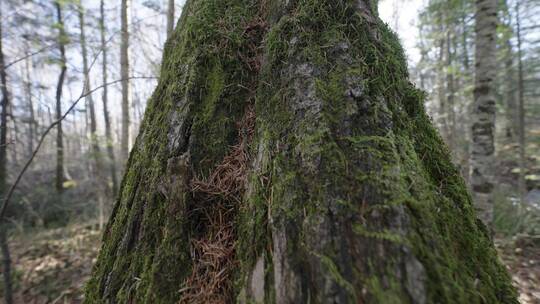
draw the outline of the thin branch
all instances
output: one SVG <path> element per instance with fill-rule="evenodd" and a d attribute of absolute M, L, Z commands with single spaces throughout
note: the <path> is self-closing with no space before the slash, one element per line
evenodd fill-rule
<path fill-rule="evenodd" d="M 9 203 L 16 188 L 20 182 L 24 174 L 27 170 L 33 161 L 44 141 L 49 132 L 62 121 L 66 118 L 69 113 L 73 110 L 82 99 L 105 87 L 106 86 L 115 84 L 120 82 L 125 79 L 119 79 L 114 81 L 101 85 L 93 89 L 86 92 L 85 91 L 78 97 L 61 117 L 57 120 L 50 124 L 41 136 L 39 141 L 31 156 L 27 161 L 24 166 L 19 173 L 15 181 L 10 188 L 5 199 L 3 201 L 2 207 L 0 213 L 0 223 L 3 221 L 6 210 Z M 130 77 L 127 79 L 155 79 L 158 77 L 146 76 L 138 76 L 134 77 Z"/>
<path fill-rule="evenodd" d="M 54 43 L 49 45 L 48 45 L 32 53 L 30 53 L 22 57 L 18 58 L 11 62 L 7 63 L 5 67 L 4 68 L 6 69 L 15 64 L 28 58 L 32 57 L 45 51 L 57 45 Z"/>

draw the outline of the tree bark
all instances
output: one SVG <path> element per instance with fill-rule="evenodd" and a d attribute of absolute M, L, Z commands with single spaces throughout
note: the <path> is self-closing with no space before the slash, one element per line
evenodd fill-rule
<path fill-rule="evenodd" d="M 473 102 L 472 125 L 471 182 L 477 211 L 480 219 L 490 228 L 493 220 L 493 178 L 491 169 L 493 165 L 495 148 L 494 143 L 495 119 L 496 107 L 494 83 L 495 84 L 497 67 L 496 44 L 497 16 L 497 0 L 476 0 L 476 22 L 475 29 L 476 33 L 475 74 L 474 103 Z"/>
<path fill-rule="evenodd" d="M 129 55 L 128 50 L 129 46 L 128 11 L 128 0 L 121 0 L 121 35 L 120 58 L 120 71 L 122 80 L 121 82 L 122 102 L 121 106 L 122 112 L 121 146 L 121 158 L 124 163 L 127 160 L 129 151 L 129 132 L 130 128 L 129 97 Z"/>
<path fill-rule="evenodd" d="M 173 0 L 168 0 L 167 15 L 167 38 L 169 38 L 173 32 L 174 31 L 175 15 L 175 1 Z"/>
<path fill-rule="evenodd" d="M 186 3 L 175 34 L 167 41 L 159 84 L 150 100 L 140 132 L 130 156 L 118 200 L 104 234 L 103 245 L 86 292 L 86 303 L 311 303 L 518 303 L 508 275 L 499 263 L 486 226 L 476 220 L 471 198 L 441 139 L 432 126 L 423 106 L 424 95 L 408 81 L 406 62 L 396 36 L 377 18 L 371 1 L 326 0 L 312 1 L 235 1 L 199 0 Z"/>
<path fill-rule="evenodd" d="M 10 103 L 10 97 L 7 84 L 7 73 L 5 67 L 5 62 L 3 50 L 3 29 L 0 21 L 0 81 L 2 95 L 0 121 L 0 198 L 4 198 L 7 193 L 7 133 L 8 129 L 7 125 L 8 119 L 8 107 Z M 3 292 L 4 298 L 6 304 L 13 304 L 12 289 L 11 266 L 11 261 L 7 238 L 7 225 L 4 224 L 5 219 L 0 219 L 0 245 L 2 253 Z M 2 11 L 0 7 L 0 20 L 2 17 Z"/>
<path fill-rule="evenodd" d="M 55 2 L 56 14 L 59 33 L 58 34 L 58 45 L 60 53 L 60 72 L 57 84 L 56 93 L 56 107 L 55 118 L 60 121 L 57 126 L 56 149 L 57 153 L 56 156 L 57 160 L 56 169 L 56 181 L 55 186 L 58 194 L 63 193 L 64 171 L 64 158 L 63 135 L 62 122 L 60 119 L 62 115 L 62 96 L 63 86 L 67 69 L 65 50 L 65 43 L 68 38 L 65 32 L 62 14 L 62 8 L 60 2 Z"/>
<path fill-rule="evenodd" d="M 105 20 L 104 0 L 100 0 L 100 16 L 99 21 L 101 45 L 102 59 L 102 75 L 103 91 L 102 95 L 103 111 L 105 126 L 106 145 L 109 162 L 109 168 L 112 184 L 112 196 L 114 197 L 118 191 L 118 181 L 116 169 L 116 161 L 115 157 L 110 119 L 108 107 L 108 86 L 106 85 L 108 80 L 107 59 L 107 54 L 108 50 L 105 37 L 106 33 Z"/>

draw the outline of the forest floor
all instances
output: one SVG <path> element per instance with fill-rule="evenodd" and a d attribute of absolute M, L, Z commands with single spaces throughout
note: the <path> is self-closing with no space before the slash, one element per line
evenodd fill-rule
<path fill-rule="evenodd" d="M 14 296 L 16 304 L 71 303 L 70 304 L 82 303 L 84 285 L 90 275 L 92 266 L 95 262 L 100 245 L 101 233 L 95 226 L 89 225 L 82 226 L 77 225 L 34 233 L 25 233 L 11 238 L 10 243 L 14 270 Z"/>
<path fill-rule="evenodd" d="M 15 266 L 15 303 L 19 304 L 66 303 L 82 303 L 84 282 L 88 279 L 97 256 L 101 237 L 101 231 L 95 229 L 95 225 L 78 225 L 62 228 L 33 233 L 31 237 L 25 236 L 13 236 L 10 240 L 13 262 Z M 540 238 L 521 236 L 510 239 L 496 238 L 496 245 L 506 266 L 512 275 L 514 283 L 520 292 L 520 303 L 525 304 L 540 304 Z"/>
<path fill-rule="evenodd" d="M 495 242 L 497 248 L 504 263 L 512 276 L 514 285 L 518 288 L 520 296 L 519 299 L 521 304 L 540 304 L 540 236 L 533 237 L 523 235 L 510 238 L 512 239 L 497 238 Z"/>

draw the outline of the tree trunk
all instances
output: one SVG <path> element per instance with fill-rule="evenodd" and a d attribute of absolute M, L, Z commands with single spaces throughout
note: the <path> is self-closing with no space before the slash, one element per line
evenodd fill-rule
<path fill-rule="evenodd" d="M 104 0 L 100 0 L 100 16 L 99 21 L 101 45 L 102 57 L 102 75 L 103 91 L 102 95 L 103 111 L 105 126 L 106 145 L 109 162 L 109 167 L 112 183 L 112 197 L 116 196 L 118 189 L 118 181 L 116 169 L 116 162 L 115 158 L 112 134 L 111 125 L 108 107 L 108 88 L 107 83 L 108 79 L 107 60 L 107 45 L 105 35 L 106 35 L 105 18 Z"/>
<path fill-rule="evenodd" d="M 506 143 L 514 143 L 519 136 L 518 115 L 518 110 L 516 83 L 517 83 L 514 57 L 516 56 L 512 45 L 513 29 L 509 4 L 507 0 L 501 2 L 501 9 L 502 16 L 501 20 L 504 20 L 503 44 L 502 48 L 504 56 L 502 60 L 504 65 L 503 75 L 502 78 L 504 91 L 503 91 L 506 119 L 504 127 L 504 132 Z"/>
<path fill-rule="evenodd" d="M 130 124 L 129 101 L 129 62 L 128 51 L 129 43 L 128 20 L 128 0 L 121 0 L 121 35 L 120 58 L 121 68 L 120 66 L 121 79 L 122 105 L 121 103 L 122 113 L 122 121 L 121 144 L 121 158 L 123 163 L 127 160 L 129 151 L 129 134 Z"/>
<path fill-rule="evenodd" d="M 444 34 L 446 29 L 444 17 L 442 13 L 446 8 L 439 6 L 438 10 L 442 12 L 437 14 L 437 18 L 439 33 L 438 43 L 437 74 L 437 95 L 439 102 L 438 117 L 440 132 L 445 142 L 448 143 L 448 135 L 447 120 L 448 112 L 446 85 L 445 81 L 447 77 L 447 62 L 445 62 L 445 58 L 447 58 L 446 52 L 447 48 L 445 47 L 446 41 Z"/>
<path fill-rule="evenodd" d="M 29 134 L 28 139 L 28 158 L 32 155 L 34 148 L 34 143 L 36 134 L 37 136 L 36 127 L 37 125 L 35 117 L 32 90 L 32 86 L 30 74 L 30 69 L 31 61 L 30 57 L 25 60 L 25 91 L 28 104 L 28 111 L 29 117 L 28 122 L 28 130 Z"/>
<path fill-rule="evenodd" d="M 7 85 L 7 75 L 5 67 L 5 62 L 3 50 L 3 31 L 1 21 L 0 23 L 0 81 L 2 96 L 1 102 L 0 127 L 0 198 L 3 200 L 7 193 L 7 133 L 8 129 L 7 125 L 8 115 L 8 107 L 10 103 L 10 97 Z M 12 294 L 11 261 L 7 239 L 7 225 L 4 224 L 5 219 L 0 219 L 0 247 L 2 254 L 3 293 L 4 299 L 6 304 L 13 304 Z M 0 7 L 0 19 L 2 19 L 2 10 Z"/>
<path fill-rule="evenodd" d="M 517 29 L 516 33 L 518 53 L 517 55 L 518 65 L 518 108 L 519 152 L 519 165 L 520 169 L 519 176 L 519 192 L 521 205 L 524 206 L 526 193 L 527 191 L 525 176 L 526 171 L 525 134 L 525 118 L 524 95 L 524 90 L 522 46 L 521 28 L 520 11 L 520 5 L 518 0 L 515 7 L 516 15 L 516 25 Z"/>
<path fill-rule="evenodd" d="M 455 45 L 452 35 L 451 31 L 453 31 L 456 27 L 449 27 L 447 31 L 446 38 L 446 92 L 447 90 L 446 99 L 446 123 L 445 123 L 447 130 L 446 132 L 447 136 L 447 143 L 451 152 L 452 152 L 456 159 L 458 159 L 459 151 L 457 151 L 456 143 L 456 139 L 457 135 L 455 129 L 456 122 L 455 121 L 455 81 L 453 63 L 454 57 L 453 55 L 452 46 Z"/>
<path fill-rule="evenodd" d="M 167 41 L 159 84 L 150 100 L 140 132 L 130 156 L 119 198 L 104 234 L 104 243 L 86 291 L 86 303 L 309 303 L 517 303 L 509 276 L 499 263 L 487 229 L 476 219 L 470 196 L 444 145 L 423 109 L 424 94 L 410 85 L 403 53 L 396 37 L 377 17 L 371 1 L 326 0 L 312 1 L 235 1 L 199 0 L 186 3 L 175 34 Z"/>
<path fill-rule="evenodd" d="M 505 93 L 504 95 L 506 99 L 505 106 L 506 104 L 506 124 L 505 133 L 506 139 L 510 142 L 515 142 L 515 134 L 519 132 L 519 127 L 520 126 L 516 127 L 516 121 L 520 121 L 516 117 L 516 111 L 516 106 L 517 108 L 516 101 L 515 86 L 516 82 L 514 70 L 514 54 L 513 49 L 511 43 L 510 37 L 508 37 L 505 42 L 505 57 L 504 61 L 505 73 L 504 81 L 505 83 Z"/>
<path fill-rule="evenodd" d="M 87 109 L 89 109 L 90 119 L 90 141 L 92 153 L 92 157 L 94 161 L 93 176 L 96 184 L 98 203 L 99 224 L 99 228 L 102 229 L 104 222 L 103 216 L 104 214 L 103 196 L 107 191 L 108 186 L 107 184 L 107 180 L 102 177 L 103 167 L 102 160 L 97 131 L 97 126 L 95 108 L 92 94 L 89 94 L 90 90 L 90 82 L 86 43 L 84 19 L 84 8 L 81 0 L 78 4 L 78 11 L 80 30 L 80 39 L 83 63 L 84 85 L 84 94 L 86 95 Z"/>
<path fill-rule="evenodd" d="M 3 290 L 5 304 L 13 304 L 13 297 L 11 271 L 11 263 L 12 265 L 10 254 L 7 237 L 7 225 L 2 223 L 0 226 L 0 247 L 2 254 L 2 260 L 3 284 Z"/>
<path fill-rule="evenodd" d="M 168 0 L 167 15 L 167 38 L 169 38 L 173 32 L 174 31 L 175 15 L 175 1 L 173 0 Z"/>
<path fill-rule="evenodd" d="M 60 121 L 57 126 L 56 151 L 57 151 L 56 178 L 55 186 L 58 193 L 59 194 L 63 193 L 64 172 L 64 157 L 63 136 L 62 123 L 61 119 L 62 115 L 62 97 L 63 85 L 65 78 L 67 67 L 65 51 L 65 43 L 68 38 L 65 32 L 62 14 L 62 8 L 60 2 L 55 2 L 57 17 L 58 31 L 59 29 L 58 40 L 58 45 L 60 53 L 60 67 L 61 69 L 57 84 L 56 93 L 56 109 L 55 118 Z"/>
<path fill-rule="evenodd" d="M 472 118 L 472 143 L 471 166 L 472 171 L 471 180 L 475 203 L 479 218 L 490 228 L 493 220 L 493 177 L 490 169 L 494 162 L 494 140 L 496 103 L 494 86 L 497 68 L 496 43 L 497 15 L 497 0 L 476 0 L 476 28 L 475 79 L 474 98 Z"/>

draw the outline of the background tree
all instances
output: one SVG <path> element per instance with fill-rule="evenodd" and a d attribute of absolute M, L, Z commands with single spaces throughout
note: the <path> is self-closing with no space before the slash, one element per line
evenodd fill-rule
<path fill-rule="evenodd" d="M 56 91 L 56 107 L 55 116 L 56 120 L 59 120 L 63 114 L 62 109 L 62 94 L 67 68 L 67 61 L 65 53 L 65 45 L 68 40 L 65 30 L 62 15 L 62 4 L 57 1 L 55 2 L 57 21 L 56 26 L 58 30 L 58 38 L 57 43 L 60 54 L 59 62 L 60 70 Z M 64 174 L 64 144 L 62 122 L 60 121 L 57 126 L 56 148 L 57 152 L 56 163 L 56 189 L 59 195 L 63 192 Z"/>
<path fill-rule="evenodd" d="M 128 0 L 121 0 L 121 35 L 120 58 L 120 67 L 122 82 L 122 122 L 121 145 L 121 155 L 122 163 L 126 161 L 128 156 L 129 150 L 130 115 L 129 98 L 129 50 L 128 52 L 129 44 L 128 17 Z"/>
<path fill-rule="evenodd" d="M 474 100 L 472 116 L 472 145 L 471 164 L 472 170 L 471 183 L 478 215 L 487 226 L 491 226 L 493 219 L 493 179 L 492 166 L 494 159 L 495 146 L 494 142 L 496 105 L 494 84 L 496 78 L 497 54 L 496 49 L 497 15 L 497 0 L 477 0 L 476 5 L 476 41 L 475 64 L 475 81 Z"/>
<path fill-rule="evenodd" d="M 118 191 L 118 187 L 116 163 L 116 158 L 114 152 L 114 144 L 112 134 L 111 121 L 109 112 L 108 97 L 108 87 L 107 83 L 108 79 L 108 63 L 107 59 L 108 49 L 106 41 L 105 8 L 104 0 L 100 0 L 100 14 L 99 21 L 100 37 L 102 57 L 102 79 L 103 91 L 102 96 L 103 110 L 103 114 L 105 129 L 106 145 L 109 162 L 109 169 L 111 178 L 112 188 L 111 187 L 112 195 L 110 196 L 114 197 Z"/>
<path fill-rule="evenodd" d="M 7 77 L 3 46 L 3 29 L 0 23 L 0 75 L 2 99 L 1 101 L 0 128 L 0 197 L 4 197 L 6 195 L 7 187 L 7 148 L 8 144 L 7 140 L 8 122 L 8 110 L 10 95 L 8 90 Z M 10 253 L 7 241 L 7 224 L 0 218 L 0 244 L 2 255 L 3 289 L 4 299 L 6 304 L 13 304 L 11 270 L 11 260 Z M 2 9 L 0 6 L 0 19 L 2 19 Z"/>

